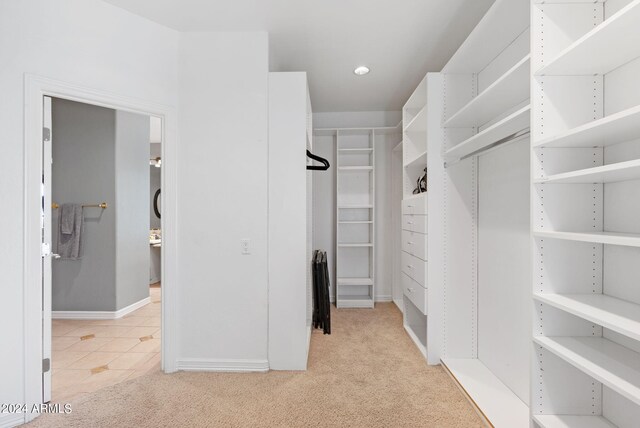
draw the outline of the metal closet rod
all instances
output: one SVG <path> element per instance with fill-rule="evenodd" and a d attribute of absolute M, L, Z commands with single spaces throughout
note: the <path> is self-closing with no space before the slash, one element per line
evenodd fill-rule
<path fill-rule="evenodd" d="M 445 162 L 445 168 L 446 168 L 468 158 L 478 156 L 493 149 L 497 147 L 520 139 L 526 136 L 530 135 L 530 128 L 526 128 L 497 141 L 474 152 L 468 154 L 454 161 L 450 162 Z"/>
<path fill-rule="evenodd" d="M 82 207 L 85 208 L 96 208 L 107 209 L 109 205 L 105 202 L 101 202 L 103 203 L 93 204 L 83 204 Z M 52 203 L 52 206 L 51 204 L 52 209 L 57 209 L 61 206 L 57 203 Z"/>

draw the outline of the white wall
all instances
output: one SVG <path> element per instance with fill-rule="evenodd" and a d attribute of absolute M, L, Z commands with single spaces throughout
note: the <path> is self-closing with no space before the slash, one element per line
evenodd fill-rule
<path fill-rule="evenodd" d="M 402 111 L 369 111 L 367 112 L 321 112 L 313 114 L 315 128 L 336 128 L 379 127 L 396 126 L 402 119 Z"/>
<path fill-rule="evenodd" d="M 267 220 L 268 106 L 268 37 L 266 33 L 186 33 L 181 36 L 179 126 L 181 130 L 179 169 L 179 209 L 178 240 L 180 272 L 179 333 L 181 340 L 180 369 L 228 369 L 232 366 L 250 369 L 267 369 Z M 240 240 L 250 239 L 251 255 L 241 255 Z"/>
<path fill-rule="evenodd" d="M 0 348 L 12 352 L 0 352 L 0 403 L 19 403 L 24 400 L 23 335 L 24 280 L 23 273 L 23 246 L 24 160 L 23 151 L 24 73 L 30 73 L 118 94 L 175 106 L 177 98 L 177 60 L 178 36 L 176 32 L 147 21 L 97 0 L 3 0 L 0 4 L 0 65 L 0 137 L 2 152 L 0 159 L 0 199 L 6 207 L 0 223 L 0 325 Z M 3 414 L 0 422 L 7 420 Z"/>

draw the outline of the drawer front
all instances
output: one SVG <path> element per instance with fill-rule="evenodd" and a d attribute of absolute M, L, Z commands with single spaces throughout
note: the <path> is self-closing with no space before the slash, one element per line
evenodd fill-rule
<path fill-rule="evenodd" d="M 421 286 L 405 274 L 402 275 L 403 287 L 403 293 L 424 315 L 428 315 L 427 312 L 427 290 Z"/>
<path fill-rule="evenodd" d="M 406 230 L 402 230 L 402 250 L 423 260 L 427 261 L 427 246 L 426 239 L 427 235 L 415 232 L 413 232 Z"/>
<path fill-rule="evenodd" d="M 427 232 L 427 216 L 423 215 L 403 215 L 402 228 L 404 230 L 412 231 L 414 232 L 423 233 L 423 234 Z"/>
<path fill-rule="evenodd" d="M 427 196 L 426 194 L 420 197 L 408 199 L 404 199 L 402 202 L 402 214 L 414 214 L 427 215 Z"/>
<path fill-rule="evenodd" d="M 427 262 L 416 257 L 406 252 L 402 252 L 402 271 L 409 276 L 414 280 L 424 287 L 427 287 L 426 280 Z"/>

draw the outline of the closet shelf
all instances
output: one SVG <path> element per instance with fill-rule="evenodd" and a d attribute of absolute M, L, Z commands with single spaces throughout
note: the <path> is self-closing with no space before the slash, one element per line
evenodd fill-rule
<path fill-rule="evenodd" d="M 496 117 L 530 98 L 530 55 L 529 54 L 486 89 L 478 95 L 442 124 L 446 128 L 469 128 L 483 125 Z"/>
<path fill-rule="evenodd" d="M 340 149 L 337 151 L 341 154 L 347 155 L 360 154 L 370 154 L 374 151 L 373 150 L 372 148 L 352 148 L 348 149 Z"/>
<path fill-rule="evenodd" d="M 619 333 L 636 340 L 640 340 L 640 305 L 629 302 L 609 296 L 601 294 L 563 294 L 535 293 L 534 298 L 539 301 Z"/>
<path fill-rule="evenodd" d="M 546 238 L 584 242 L 624 246 L 640 247 L 640 234 L 621 233 L 609 232 L 593 232 L 589 233 L 571 232 L 549 231 L 534 231 L 534 237 L 542 238 Z"/>
<path fill-rule="evenodd" d="M 342 224 L 373 224 L 373 221 L 340 221 L 337 223 Z"/>
<path fill-rule="evenodd" d="M 530 127 L 530 105 L 527 105 L 493 125 L 446 151 L 445 156 L 449 161 L 463 158 L 491 146 L 492 144 L 518 132 Z"/>
<path fill-rule="evenodd" d="M 341 172 L 373 172 L 373 167 L 371 166 L 349 166 L 347 167 L 338 167 L 338 171 Z"/>
<path fill-rule="evenodd" d="M 424 343 L 424 339 L 421 339 L 420 335 L 412 329 L 416 327 L 406 324 L 404 326 L 405 330 L 420 352 L 426 359 L 427 355 L 427 349 Z"/>
<path fill-rule="evenodd" d="M 374 308 L 374 300 L 371 296 L 367 295 L 361 295 L 363 296 L 355 295 L 338 296 L 336 300 L 337 306 L 339 308 Z"/>
<path fill-rule="evenodd" d="M 442 360 L 444 367 L 461 386 L 480 409 L 494 427 L 529 427 L 529 407 L 522 401 L 503 383 L 478 359 L 447 359 Z"/>
<path fill-rule="evenodd" d="M 603 147 L 611 145 L 634 140 L 640 138 L 640 106 L 634 107 L 608 116 L 569 130 L 557 136 L 542 140 L 534 145 L 534 148 L 551 147 L 563 147 L 567 148 L 580 147 Z"/>
<path fill-rule="evenodd" d="M 427 131 L 427 108 L 425 105 L 406 126 L 403 130 L 407 133 L 421 133 Z"/>
<path fill-rule="evenodd" d="M 536 423 L 542 428 L 617 428 L 602 416 L 565 415 L 534 415 L 533 418 Z"/>
<path fill-rule="evenodd" d="M 640 57 L 640 46 L 637 42 L 640 38 L 640 0 L 635 0 L 565 49 L 554 59 L 548 64 L 539 69 L 535 74 L 536 76 L 555 75 L 601 75 L 606 74 L 636 58 Z"/>
<path fill-rule="evenodd" d="M 602 337 L 535 337 L 534 340 L 537 344 L 551 352 L 576 368 L 637 404 L 640 405 L 640 354 Z"/>
<path fill-rule="evenodd" d="M 356 205 L 340 205 L 339 204 L 338 209 L 372 209 L 373 207 L 373 205 L 368 205 L 364 204 L 360 205 L 354 204 Z"/>
<path fill-rule="evenodd" d="M 346 278 L 342 277 L 344 278 L 337 278 L 337 285 L 373 285 L 373 281 L 372 278 Z"/>
<path fill-rule="evenodd" d="M 349 248 L 360 248 L 373 247 L 373 243 L 340 243 L 339 242 L 338 247 Z"/>
<path fill-rule="evenodd" d="M 608 165 L 553 175 L 546 177 L 534 179 L 534 183 L 553 183 L 568 184 L 583 183 L 587 184 L 594 183 L 612 183 L 616 182 L 640 179 L 640 159 L 628 161 Z"/>
<path fill-rule="evenodd" d="M 412 167 L 416 165 L 422 165 L 423 169 L 427 164 L 427 151 L 424 151 L 413 159 L 406 163 L 404 166 L 406 168 Z"/>
<path fill-rule="evenodd" d="M 522 32 L 526 28 L 530 26 L 530 8 L 522 8 L 521 2 L 510 0 L 496 0 L 482 19 L 446 65 L 442 72 L 447 73 L 477 73 L 482 70 L 505 50 Z"/>

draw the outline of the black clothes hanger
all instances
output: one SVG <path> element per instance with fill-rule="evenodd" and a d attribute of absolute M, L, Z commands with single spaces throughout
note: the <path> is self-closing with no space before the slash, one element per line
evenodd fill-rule
<path fill-rule="evenodd" d="M 323 166 L 315 165 L 307 165 L 307 170 L 312 170 L 325 171 L 329 169 L 330 168 L 330 164 L 327 160 L 323 158 L 313 154 L 308 150 L 307 151 L 307 156 L 310 158 L 323 164 Z"/>

